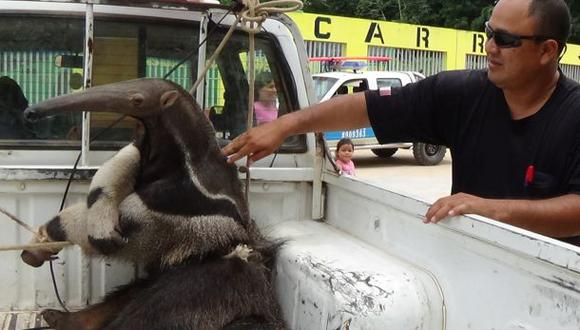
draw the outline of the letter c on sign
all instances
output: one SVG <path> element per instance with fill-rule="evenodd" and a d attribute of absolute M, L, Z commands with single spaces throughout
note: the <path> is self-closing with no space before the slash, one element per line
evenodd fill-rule
<path fill-rule="evenodd" d="M 322 33 L 320 30 L 321 23 L 325 23 L 330 24 L 332 23 L 330 18 L 328 17 L 316 17 L 315 21 L 315 25 L 314 34 L 316 38 L 323 39 L 329 39 L 331 34 L 330 32 Z"/>

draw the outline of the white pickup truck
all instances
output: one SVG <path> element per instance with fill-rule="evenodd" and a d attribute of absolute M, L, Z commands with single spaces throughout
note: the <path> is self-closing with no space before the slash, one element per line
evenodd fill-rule
<path fill-rule="evenodd" d="M 288 139 L 277 153 L 255 164 L 250 171 L 249 202 L 251 214 L 265 234 L 289 240 L 281 252 L 277 263 L 277 292 L 287 325 L 292 329 L 580 329 L 580 248 L 489 219 L 475 216 L 459 216 L 431 226 L 421 223 L 429 204 L 353 177 L 339 175 L 329 159 L 322 135 L 306 134 Z M 222 6 L 198 2 L 169 5 L 140 3 L 130 6 L 110 2 L 0 1 L 0 54 L 2 75 L 10 75 L 20 84 L 30 103 L 74 90 L 68 79 L 77 73 L 79 64 L 84 70 L 84 81 L 96 84 L 134 77 L 165 75 L 172 66 L 186 59 L 169 78 L 188 88 L 235 19 Z M 32 225 L 40 225 L 56 214 L 72 167 L 81 148 L 80 164 L 69 192 L 68 204 L 86 197 L 88 183 L 96 168 L 127 141 L 124 134 L 131 132 L 131 122 L 126 122 L 116 131 L 90 143 L 91 131 L 113 120 L 106 116 L 58 118 L 33 129 L 37 138 L 12 137 L 0 140 L 0 206 Z M 276 83 L 280 114 L 317 102 L 302 37 L 293 22 L 284 15 L 271 15 L 263 24 L 256 43 L 261 59 L 260 70 L 270 70 Z M 248 49 L 247 33 L 238 28 L 216 61 L 217 72 L 210 72 L 195 94 L 202 106 L 220 110 L 209 113 L 221 138 L 230 138 L 242 131 L 247 110 L 248 86 L 245 67 Z M 6 329 L 21 329 L 41 325 L 37 310 L 58 307 L 48 266 L 38 269 L 27 266 L 19 259 L 19 250 L 1 253 L 0 281 L 2 285 L 0 324 Z M 66 248 L 54 264 L 55 280 L 64 303 L 71 311 L 100 300 L 107 292 L 139 275 L 142 269 L 84 257 L 78 248 Z M 25 244 L 32 237 L 0 214 L 0 241 L 5 245 Z M 208 36 L 208 40 L 189 60 L 186 55 Z M 54 57 L 68 60 L 54 66 Z"/>
<path fill-rule="evenodd" d="M 335 71 L 313 75 L 316 99 L 320 101 L 325 101 L 337 95 L 349 94 L 369 90 L 376 90 L 384 88 L 398 88 L 425 78 L 422 73 L 407 71 L 379 71 L 347 72 Z M 369 149 L 376 155 L 382 158 L 388 158 L 394 155 L 399 148 L 408 149 L 412 148 L 414 158 L 421 165 L 438 165 L 444 157 L 446 152 L 445 146 L 437 145 L 415 141 L 402 141 L 398 143 L 379 144 L 371 127 L 358 128 L 360 129 L 341 131 L 330 131 L 323 134 L 330 148 L 335 146 L 341 138 L 349 138 L 353 142 L 355 149 Z"/>

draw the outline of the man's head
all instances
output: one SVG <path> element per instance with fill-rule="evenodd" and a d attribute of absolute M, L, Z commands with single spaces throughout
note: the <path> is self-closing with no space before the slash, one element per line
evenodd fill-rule
<path fill-rule="evenodd" d="M 553 75 L 557 67 L 559 57 L 563 50 L 570 31 L 570 15 L 569 10 L 564 0 L 500 0 L 495 7 L 490 20 L 486 25 L 486 31 L 488 38 L 486 45 L 486 51 L 488 55 L 488 75 L 491 81 L 501 88 L 523 88 L 535 79 Z"/>

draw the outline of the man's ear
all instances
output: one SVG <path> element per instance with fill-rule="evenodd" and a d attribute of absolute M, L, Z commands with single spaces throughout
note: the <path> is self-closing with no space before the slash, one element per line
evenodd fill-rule
<path fill-rule="evenodd" d="M 542 50 L 542 58 L 541 60 L 544 65 L 553 61 L 553 59 L 558 59 L 559 55 L 558 51 L 559 47 L 559 45 L 557 41 L 552 39 L 550 39 L 543 42 L 541 52 Z"/>
<path fill-rule="evenodd" d="M 160 104 L 162 109 L 166 109 L 172 106 L 178 98 L 179 94 L 177 90 L 166 91 L 161 97 L 160 100 Z"/>

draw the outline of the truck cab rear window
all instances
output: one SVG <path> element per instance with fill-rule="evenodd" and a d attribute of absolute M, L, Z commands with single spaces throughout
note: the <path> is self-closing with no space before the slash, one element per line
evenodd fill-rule
<path fill-rule="evenodd" d="M 59 115 L 36 123 L 25 122 L 22 113 L 27 106 L 56 96 L 82 90 L 85 80 L 85 18 L 77 15 L 52 16 L 18 15 L 0 15 L 0 112 L 0 149 L 80 149 L 83 125 L 81 113 Z M 185 90 L 190 90 L 198 75 L 198 49 L 200 41 L 200 24 L 196 21 L 173 20 L 168 18 L 156 19 L 132 18 L 122 19 L 95 14 L 92 53 L 92 86 L 145 77 L 166 78 L 181 85 Z M 201 108 L 214 125 L 219 138 L 226 142 L 245 131 L 248 111 L 248 36 L 242 32 L 235 32 L 227 48 L 223 50 L 206 76 L 203 99 L 196 98 Z M 290 92 L 293 81 L 282 73 L 286 65 L 274 39 L 263 33 L 257 37 L 256 74 L 254 113 L 254 125 L 262 124 L 298 107 L 295 93 Z M 90 114 L 91 150 L 115 150 L 126 144 L 140 130 L 140 122 L 131 118 L 125 118 L 113 127 L 107 128 L 119 118 L 118 114 L 99 112 Z M 225 34 L 227 27 L 218 27 L 208 40 L 206 58 L 211 55 Z M 304 137 L 293 137 L 287 141 L 280 151 L 305 150 Z"/>

